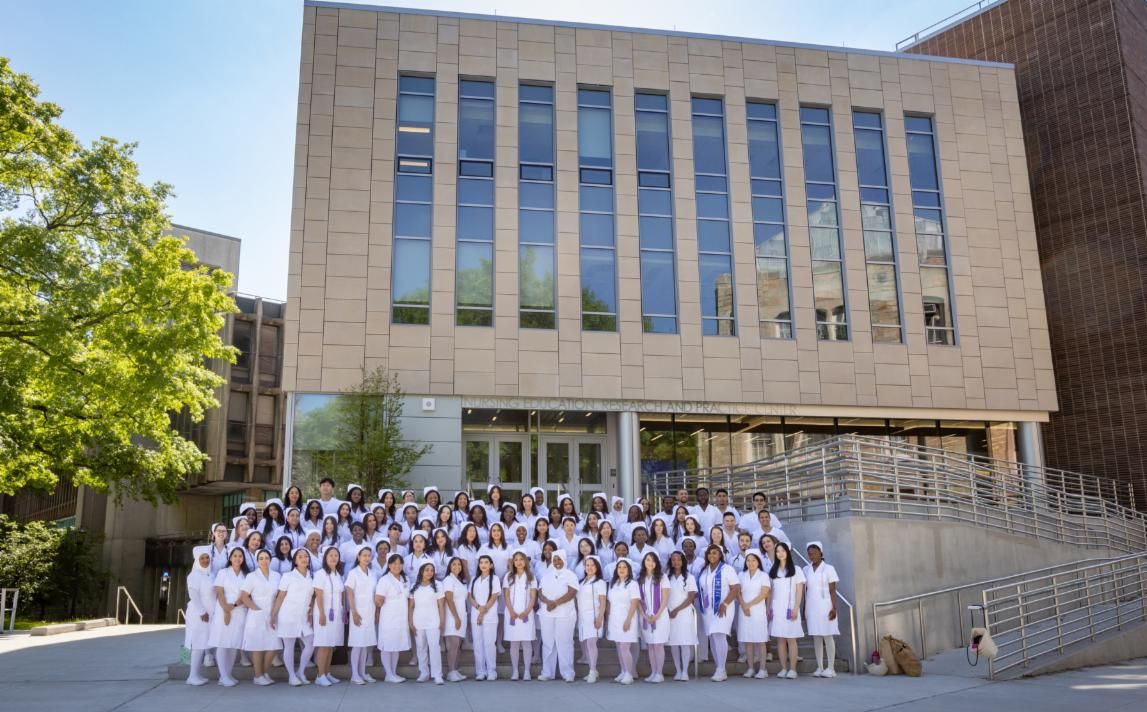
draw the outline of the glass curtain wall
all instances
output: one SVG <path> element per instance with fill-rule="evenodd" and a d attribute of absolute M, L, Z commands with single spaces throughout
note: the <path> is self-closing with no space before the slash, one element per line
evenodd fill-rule
<path fill-rule="evenodd" d="M 396 162 L 392 275 L 392 322 L 404 324 L 429 324 L 430 316 L 433 203 L 433 166 L 435 79 L 426 77 L 400 76 L 396 129 Z"/>

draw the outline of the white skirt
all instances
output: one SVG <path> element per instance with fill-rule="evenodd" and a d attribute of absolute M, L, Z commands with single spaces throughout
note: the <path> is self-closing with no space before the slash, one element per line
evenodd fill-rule
<path fill-rule="evenodd" d="M 579 641 L 602 637 L 603 629 L 594 627 L 594 617 L 591 613 L 586 615 L 579 615 L 577 623 L 577 629 Z"/>
<path fill-rule="evenodd" d="M 314 618 L 312 626 L 314 630 L 314 647 L 338 647 L 344 645 L 345 639 L 345 624 L 343 618 L 343 609 L 340 598 L 334 608 L 334 615 L 331 621 L 328 610 L 320 611 L 314 610 Z M 324 625 L 319 619 L 320 615 L 326 621 Z"/>
<path fill-rule="evenodd" d="M 242 649 L 243 641 L 246 607 L 239 607 L 232 609 L 230 617 L 230 624 L 225 624 L 223 608 L 217 602 L 211 618 L 208 640 L 209 647 L 229 649 Z"/>
<path fill-rule="evenodd" d="M 246 620 L 244 626 L 243 649 L 252 652 L 281 650 L 282 643 L 278 633 L 270 628 L 270 612 L 264 608 L 258 611 L 248 610 L 246 614 Z"/>
<path fill-rule="evenodd" d="M 194 650 L 206 649 L 210 647 L 208 642 L 210 630 L 210 622 L 203 622 L 199 616 L 195 616 L 186 618 L 184 646 L 189 649 Z"/>
<path fill-rule="evenodd" d="M 738 643 L 763 643 L 768 642 L 769 638 L 768 630 L 767 609 L 765 605 L 758 604 L 750 608 L 750 616 L 745 616 L 738 606 L 737 627 L 736 625 Z"/>
<path fill-rule="evenodd" d="M 798 609 L 796 620 L 789 620 L 786 616 L 788 609 L 787 601 L 770 600 L 773 617 L 769 627 L 769 632 L 772 638 L 781 638 L 796 639 L 805 636 Z"/>
<path fill-rule="evenodd" d="M 306 621 L 306 609 L 299 607 L 288 608 L 285 604 L 280 609 L 276 619 L 275 633 L 281 638 L 300 638 L 313 635 L 311 627 Z"/>
<path fill-rule="evenodd" d="M 388 615 L 390 606 L 394 611 L 398 611 L 398 606 L 406 607 L 407 601 L 403 600 L 399 603 L 386 603 L 381 610 L 377 638 L 377 646 L 380 651 L 387 652 L 403 652 L 411 649 L 411 638 L 406 611 L 402 610 L 400 615 Z"/>
<path fill-rule="evenodd" d="M 668 645 L 694 646 L 698 643 L 696 611 L 694 607 L 690 606 L 678 613 L 675 618 L 670 619 Z"/>
<path fill-rule="evenodd" d="M 624 626 L 625 618 L 628 612 L 615 613 L 614 609 L 611 607 L 608 617 L 607 636 L 610 641 L 621 643 L 630 643 L 637 642 L 640 634 L 639 630 L 641 626 L 639 617 L 636 613 L 631 622 L 628 630 L 624 630 Z"/>
<path fill-rule="evenodd" d="M 651 628 L 647 626 L 640 617 L 640 612 L 634 621 L 640 625 L 640 634 L 642 642 L 647 645 L 652 644 L 668 644 L 671 632 L 671 626 L 667 610 L 657 621 L 656 625 Z"/>
<path fill-rule="evenodd" d="M 508 617 L 504 617 L 504 633 L 503 638 L 505 642 L 519 642 L 532 641 L 537 638 L 537 627 L 536 616 L 532 610 L 526 621 L 515 619 L 512 624 Z"/>
<path fill-rule="evenodd" d="M 723 617 L 718 616 L 717 610 L 708 609 L 702 615 L 702 622 L 706 635 L 722 634 L 727 635 L 731 633 L 735 615 L 735 608 L 732 603 L 726 607 L 726 611 Z"/>
<path fill-rule="evenodd" d="M 828 616 L 832 608 L 831 602 L 817 596 L 811 596 L 805 599 L 806 622 L 809 635 L 818 636 L 834 636 L 839 635 L 839 614 L 836 620 L 829 620 Z"/>
<path fill-rule="evenodd" d="M 353 614 L 350 614 L 350 621 L 347 633 L 347 645 L 350 647 L 371 647 L 377 645 L 377 630 L 373 618 L 373 614 L 361 616 L 362 626 L 356 626 L 353 618 Z"/>
<path fill-rule="evenodd" d="M 454 626 L 454 618 L 447 607 L 444 612 L 445 624 L 442 633 L 443 637 L 449 636 L 466 637 L 467 629 L 468 615 L 464 606 L 460 606 L 461 610 L 458 611 L 461 626 Z"/>

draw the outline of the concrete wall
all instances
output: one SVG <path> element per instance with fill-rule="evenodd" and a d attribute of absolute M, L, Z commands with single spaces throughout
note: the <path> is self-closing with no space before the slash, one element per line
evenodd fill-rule
<path fill-rule="evenodd" d="M 432 450 L 421 459 L 408 476 L 411 487 L 420 490 L 423 486 L 436 485 L 444 491 L 444 498 L 449 498 L 454 490 L 462 487 L 461 398 L 434 396 L 435 406 L 433 411 L 423 410 L 423 396 L 405 396 L 403 408 L 402 433 L 405 440 L 425 443 L 432 446 Z"/>
<path fill-rule="evenodd" d="M 1073 652 L 1036 667 L 1025 674 L 1028 676 L 1034 676 L 1086 667 L 1102 665 L 1147 657 L 1147 625 L 1141 622 L 1124 630 L 1102 637 L 1096 642 Z"/>
<path fill-rule="evenodd" d="M 871 604 L 1087 558 L 1111 557 L 1122 553 L 1103 549 L 1083 549 L 965 524 L 851 517 L 838 519 L 783 524 L 783 528 L 802 553 L 807 541 L 820 540 L 825 544 L 826 560 L 835 566 L 841 578 L 840 592 L 855 604 L 858 617 L 859 655 L 866 656 L 874 647 Z M 970 627 L 966 605 L 980 601 L 979 590 L 963 592 L 958 608 L 955 594 L 930 600 L 924 608 L 926 640 L 929 652 L 962 646 L 961 633 Z M 916 603 L 882 610 L 879 620 L 881 635 L 893 634 L 920 651 Z M 842 618 L 841 627 L 844 633 L 846 621 Z"/>

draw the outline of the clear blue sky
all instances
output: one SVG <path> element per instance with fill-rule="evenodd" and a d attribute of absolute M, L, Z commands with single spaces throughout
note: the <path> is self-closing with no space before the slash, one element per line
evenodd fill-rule
<path fill-rule="evenodd" d="M 177 194 L 168 207 L 174 222 L 240 237 L 243 242 L 239 290 L 281 300 L 285 295 L 302 0 L 0 0 L 0 55 L 9 56 L 16 71 L 31 74 L 40 85 L 43 97 L 63 105 L 63 123 L 85 141 L 103 135 L 139 143 L 136 157 L 146 180 L 172 183 Z M 968 0 L 552 0 L 410 0 L 402 6 L 755 37 L 838 46 L 891 50 L 897 41 L 969 5 Z"/>

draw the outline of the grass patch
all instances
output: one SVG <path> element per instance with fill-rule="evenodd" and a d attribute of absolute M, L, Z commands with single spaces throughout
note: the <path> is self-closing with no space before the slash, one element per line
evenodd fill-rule
<path fill-rule="evenodd" d="M 87 619 L 81 618 L 69 618 L 53 620 L 37 620 L 17 618 L 15 624 L 15 630 L 22 631 L 26 631 L 39 626 L 60 623 L 68 623 L 81 621 Z"/>

